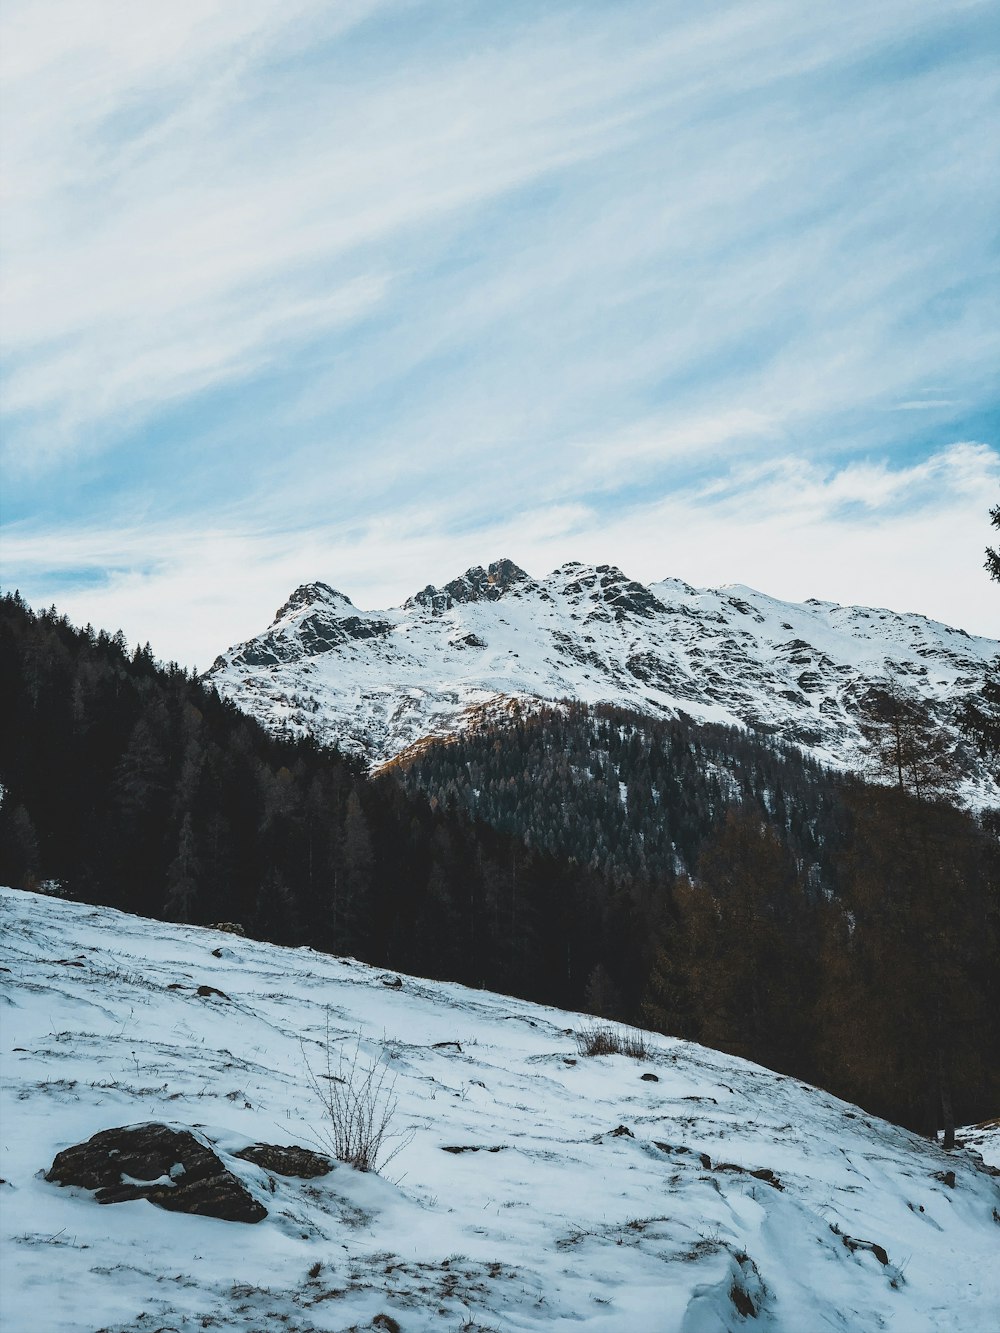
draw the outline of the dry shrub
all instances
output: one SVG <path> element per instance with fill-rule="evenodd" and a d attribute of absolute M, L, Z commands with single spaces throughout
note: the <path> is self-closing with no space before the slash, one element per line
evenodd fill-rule
<path fill-rule="evenodd" d="M 645 1060 L 651 1058 L 652 1051 L 644 1034 L 633 1030 L 616 1028 L 608 1024 L 593 1023 L 580 1028 L 575 1034 L 578 1053 L 584 1056 L 592 1056 L 621 1054 L 634 1059 Z"/>
<path fill-rule="evenodd" d="M 398 1107 L 394 1091 L 396 1079 L 385 1064 L 378 1061 L 369 1064 L 362 1056 L 360 1034 L 352 1047 L 335 1051 L 328 1018 L 320 1068 L 316 1072 L 303 1051 L 309 1084 L 323 1108 L 324 1122 L 315 1132 L 317 1145 L 336 1159 L 362 1171 L 376 1171 L 387 1166 L 412 1139 L 412 1132 L 402 1134 L 391 1129 Z"/>

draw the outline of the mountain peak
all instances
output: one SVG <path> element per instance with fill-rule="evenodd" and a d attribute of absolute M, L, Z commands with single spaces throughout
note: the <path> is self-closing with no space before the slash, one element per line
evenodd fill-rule
<path fill-rule="evenodd" d="M 507 557 L 471 567 L 443 587 L 427 586 L 400 608 L 362 612 L 326 583 L 299 586 L 268 631 L 222 655 L 210 672 L 218 687 L 274 727 L 292 727 L 344 744 L 377 764 L 432 735 L 452 734 L 472 725 L 480 707 L 492 700 L 572 698 L 587 703 L 608 703 L 662 719 L 682 711 L 697 719 L 759 729 L 834 766 L 855 767 L 866 750 L 859 701 L 870 688 L 883 688 L 888 677 L 899 678 L 947 733 L 963 767 L 964 794 L 979 805 L 996 803 L 996 784 L 963 745 L 951 719 L 955 701 L 975 689 L 1000 645 L 916 618 L 810 600 L 799 604 L 780 601 L 740 584 L 697 590 L 677 579 L 644 586 L 613 564 L 568 562 L 536 580 Z"/>
<path fill-rule="evenodd" d="M 485 568 L 480 565 L 471 567 L 462 575 L 446 584 L 441 590 L 429 584 L 403 604 L 408 608 L 418 605 L 438 614 L 456 604 L 497 600 L 513 587 L 529 580 L 529 575 L 509 558 L 503 557 L 492 562 Z"/>
<path fill-rule="evenodd" d="M 446 591 L 457 601 L 497 600 L 513 586 L 528 579 L 527 573 L 507 557 L 490 563 L 486 570 L 481 566 L 475 566 L 467 570 L 464 575 L 446 585 Z"/>
<path fill-rule="evenodd" d="M 606 620 L 610 612 L 617 621 L 630 615 L 648 618 L 664 610 L 663 605 L 650 590 L 627 576 L 619 567 L 607 564 L 587 565 L 571 560 L 554 571 L 553 577 L 562 580 L 562 592 L 570 598 L 594 603 L 599 608 L 590 613 Z"/>
<path fill-rule="evenodd" d="M 317 607 L 327 606 L 333 608 L 338 608 L 343 606 L 352 607 L 353 603 L 347 596 L 321 580 L 299 585 L 275 614 L 273 623 L 277 623 L 289 614 L 307 607 Z"/>

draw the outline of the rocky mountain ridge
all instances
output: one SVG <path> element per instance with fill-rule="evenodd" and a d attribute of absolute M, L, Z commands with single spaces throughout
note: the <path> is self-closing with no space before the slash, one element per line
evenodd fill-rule
<path fill-rule="evenodd" d="M 221 654 L 207 675 L 219 690 L 271 728 L 312 734 L 380 765 L 427 738 L 452 735 L 508 701 L 573 700 L 615 704 L 657 718 L 685 713 L 698 720 L 749 726 L 797 746 L 834 767 L 857 766 L 866 751 L 859 722 L 873 690 L 890 688 L 919 701 L 932 721 L 951 736 L 965 771 L 961 793 L 975 804 L 996 804 L 998 788 L 963 744 L 953 722 L 958 699 L 980 687 L 987 662 L 1000 651 L 1000 644 L 915 614 L 820 601 L 784 602 L 739 584 L 703 590 L 671 577 L 645 587 L 613 565 L 564 564 L 544 578 L 533 578 L 508 558 L 470 569 L 441 588 L 428 585 L 396 609 L 364 611 L 327 583 L 313 582 L 297 588 L 262 634 Z"/>

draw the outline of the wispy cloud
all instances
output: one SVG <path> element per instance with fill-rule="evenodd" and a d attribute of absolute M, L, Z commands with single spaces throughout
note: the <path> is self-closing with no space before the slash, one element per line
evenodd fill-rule
<path fill-rule="evenodd" d="M 937 575 L 924 567 L 916 516 L 966 569 L 967 623 L 979 625 L 975 515 L 991 501 L 960 481 L 995 487 L 999 141 L 985 132 L 1000 104 L 994 3 L 848 2 L 835 6 L 717 0 L 710 4 L 412 4 L 397 0 L 180 0 L 168 6 L 11 0 L 0 17 L 4 194 L 2 311 L 5 576 L 45 599 L 68 596 L 77 614 L 154 630 L 205 658 L 184 624 L 203 610 L 221 639 L 251 632 L 293 581 L 325 575 L 377 600 L 406 595 L 396 570 L 443 578 L 501 548 L 520 559 L 610 558 L 648 579 L 677 571 L 694 582 L 780 579 L 770 590 L 865 600 L 847 539 L 899 604 L 932 606 Z M 815 524 L 839 552 L 827 570 L 801 553 Z M 897 541 L 898 581 L 877 567 L 890 557 Z"/>
<path fill-rule="evenodd" d="M 5 555 L 30 600 L 55 602 L 78 619 L 124 629 L 131 642 L 151 640 L 158 655 L 204 666 L 226 647 L 259 631 L 297 583 L 323 577 L 367 608 L 399 604 L 427 581 L 442 584 L 468 566 L 509 554 L 538 576 L 566 560 L 615 561 L 644 582 L 675 575 L 704 586 L 740 581 L 793 601 L 813 597 L 918 611 L 978 633 L 997 636 L 996 619 L 986 602 L 986 574 L 977 575 L 991 530 L 981 500 L 1000 486 L 1000 454 L 981 444 L 960 442 L 909 468 L 854 462 L 836 470 L 789 458 L 740 467 L 651 501 L 638 501 L 612 515 L 582 503 L 537 502 L 507 520 L 461 525 L 452 501 L 427 502 L 359 522 L 307 527 L 253 527 L 234 510 L 219 527 L 178 522 L 120 528 L 83 528 L 57 533 L 24 527 L 8 532 Z"/>

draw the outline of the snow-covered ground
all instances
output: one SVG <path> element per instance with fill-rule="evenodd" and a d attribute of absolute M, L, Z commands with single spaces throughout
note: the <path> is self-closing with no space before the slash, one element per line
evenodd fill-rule
<path fill-rule="evenodd" d="M 430 736 L 444 736 L 475 724 L 505 701 L 570 698 L 588 703 L 613 703 L 653 717 L 674 717 L 680 709 L 699 720 L 758 727 L 836 767 L 857 767 L 865 754 L 859 722 L 861 703 L 872 686 L 892 686 L 923 701 L 944 733 L 959 743 L 953 715 L 957 700 L 981 687 L 987 662 L 1000 651 L 1000 643 L 911 614 L 822 602 L 788 603 L 739 585 L 699 590 L 672 578 L 645 588 L 612 566 L 563 565 L 543 579 L 533 579 L 507 560 L 472 570 L 443 589 L 426 588 L 399 608 L 368 612 L 323 582 L 298 587 L 263 634 L 220 655 L 207 675 L 218 690 L 270 727 L 311 734 L 381 764 Z M 995 805 L 1000 797 L 988 772 L 966 745 L 964 797 L 975 806 Z"/>
<path fill-rule="evenodd" d="M 210 930 L 173 926 L 10 889 L 0 892 L 2 1015 L 2 1275 L 0 1307 L 4 1332 L 251 1330 L 600 1330 L 604 1333 L 719 1333 L 723 1330 L 980 1331 L 1000 1324 L 1000 1188 L 969 1147 L 949 1153 L 811 1087 L 702 1047 L 656 1035 L 650 1060 L 579 1056 L 573 1035 L 582 1017 L 458 986 L 404 978 L 397 989 L 376 969 L 304 950 L 281 949 Z M 100 1207 L 86 1190 L 51 1185 L 42 1178 L 57 1152 L 107 1128 L 155 1119 L 199 1129 L 228 1153 L 250 1142 L 310 1144 L 322 1124 L 305 1063 L 320 1071 L 327 1026 L 335 1045 L 387 1064 L 398 1101 L 394 1127 L 411 1137 L 382 1176 L 342 1167 L 312 1181 L 288 1179 L 226 1156 L 270 1214 L 256 1226 L 164 1211 L 143 1200 Z"/>

